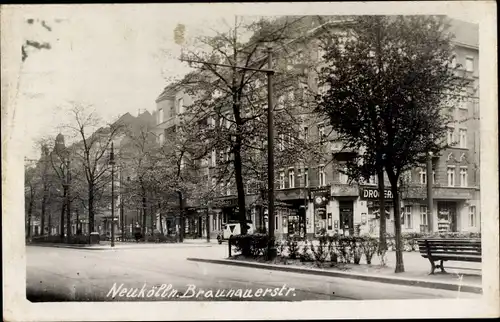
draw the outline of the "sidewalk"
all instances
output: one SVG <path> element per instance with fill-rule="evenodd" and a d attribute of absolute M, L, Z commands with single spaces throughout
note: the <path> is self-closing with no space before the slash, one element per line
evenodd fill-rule
<path fill-rule="evenodd" d="M 225 255 L 217 259 L 206 256 L 199 258 L 188 258 L 188 260 L 230 265 L 243 266 L 263 269 L 278 270 L 299 273 L 358 279 L 362 280 L 439 289 L 478 293 L 482 293 L 481 263 L 448 262 L 444 265 L 447 273 L 442 273 L 437 270 L 434 275 L 430 275 L 430 264 L 428 260 L 421 257 L 418 252 L 404 252 L 403 258 L 405 273 L 394 273 L 395 265 L 395 252 L 388 252 L 386 266 L 381 266 L 379 258 L 374 255 L 371 265 L 367 265 L 363 258 L 360 265 L 350 264 L 344 264 L 337 267 L 329 267 L 319 268 L 313 263 L 301 263 L 297 260 L 286 263 L 280 262 L 268 263 L 261 261 L 241 259 L 227 259 L 227 251 Z"/>
<path fill-rule="evenodd" d="M 86 250 L 108 250 L 131 249 L 144 249 L 159 248 L 172 247 L 176 248 L 189 247 L 211 247 L 217 244 L 217 240 L 211 240 L 210 243 L 207 243 L 206 239 L 186 239 L 181 243 L 161 243 L 147 242 L 149 243 L 141 242 L 137 243 L 133 242 L 115 242 L 115 246 L 111 247 L 110 241 L 103 241 L 98 244 L 91 245 L 85 244 L 75 244 L 53 243 L 35 243 L 29 244 L 26 246 L 52 247 L 61 248 L 83 249 Z"/>

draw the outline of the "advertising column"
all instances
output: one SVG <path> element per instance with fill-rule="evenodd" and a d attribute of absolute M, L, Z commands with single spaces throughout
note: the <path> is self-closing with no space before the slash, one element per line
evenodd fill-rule
<path fill-rule="evenodd" d="M 327 209 L 327 205 L 330 199 L 330 187 L 322 188 L 311 190 L 311 198 L 313 202 L 314 208 L 313 207 L 314 213 L 313 219 L 314 219 L 313 227 L 315 236 L 326 234 L 328 226 Z"/>

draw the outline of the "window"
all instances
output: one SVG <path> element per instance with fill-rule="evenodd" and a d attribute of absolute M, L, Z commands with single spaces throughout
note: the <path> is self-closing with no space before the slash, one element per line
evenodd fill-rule
<path fill-rule="evenodd" d="M 448 127 L 447 132 L 447 143 L 448 145 L 452 145 L 454 142 L 454 128 L 452 127 Z"/>
<path fill-rule="evenodd" d="M 294 170 L 289 170 L 289 188 L 294 188 L 295 186 L 295 179 Z"/>
<path fill-rule="evenodd" d="M 348 175 L 345 173 L 347 169 L 345 168 L 339 170 L 339 182 L 343 184 L 347 184 L 348 182 Z"/>
<path fill-rule="evenodd" d="M 285 97 L 282 95 L 281 94 L 278 98 L 277 103 L 278 101 L 278 105 L 279 107 L 283 107 L 284 105 Z"/>
<path fill-rule="evenodd" d="M 302 179 L 303 181 L 302 174 L 302 169 L 298 169 L 297 177 L 298 177 L 299 182 L 299 186 L 302 187 L 303 187 L 303 184 Z"/>
<path fill-rule="evenodd" d="M 304 141 L 310 140 L 309 139 L 309 128 L 306 126 L 304 126 Z"/>
<path fill-rule="evenodd" d="M 461 167 L 460 170 L 460 186 L 463 187 L 467 187 L 467 167 Z"/>
<path fill-rule="evenodd" d="M 163 108 L 159 110 L 158 117 L 158 124 L 159 124 L 163 123 L 164 117 L 164 113 Z"/>
<path fill-rule="evenodd" d="M 216 151 L 214 148 L 211 153 L 211 166 L 214 167 L 215 167 L 217 163 L 216 158 Z"/>
<path fill-rule="evenodd" d="M 320 166 L 319 169 L 319 186 L 325 186 L 326 184 L 326 177 L 325 170 L 324 166 Z"/>
<path fill-rule="evenodd" d="M 408 171 L 404 171 L 402 175 L 402 180 L 404 184 L 408 184 L 411 183 L 412 179 L 412 175 L 411 170 L 406 170 Z"/>
<path fill-rule="evenodd" d="M 460 148 L 466 148 L 467 146 L 466 141 L 467 143 L 467 130 L 465 129 L 460 129 L 459 132 L 459 144 Z"/>
<path fill-rule="evenodd" d="M 372 185 L 376 185 L 378 184 L 378 180 L 376 175 L 371 175 L 373 176 L 370 176 L 368 180 L 368 184 Z"/>
<path fill-rule="evenodd" d="M 326 51 L 320 46 L 318 46 L 318 60 L 320 61 L 324 61 L 325 59 Z"/>
<path fill-rule="evenodd" d="M 225 185 L 224 182 L 220 182 L 219 186 L 220 184 L 220 194 L 222 195 L 223 194 Z"/>
<path fill-rule="evenodd" d="M 289 94 L 288 92 L 288 96 L 287 98 L 290 105 L 294 105 L 293 104 L 295 100 L 295 94 L 293 90 L 290 90 Z"/>
<path fill-rule="evenodd" d="M 280 172 L 279 175 L 279 183 L 280 189 L 284 189 L 285 187 L 285 176 L 284 172 Z"/>
<path fill-rule="evenodd" d="M 427 178 L 426 169 L 424 168 L 420 168 L 420 184 L 425 184 L 423 185 L 427 184 Z"/>
<path fill-rule="evenodd" d="M 226 185 L 226 195 L 229 196 L 231 195 L 231 187 L 229 181 Z"/>
<path fill-rule="evenodd" d="M 452 187 L 455 186 L 455 167 L 453 166 L 448 166 L 447 170 L 448 186 Z"/>
<path fill-rule="evenodd" d="M 459 108 L 467 110 L 468 109 L 469 101 L 469 94 L 467 88 L 463 88 L 460 93 L 460 99 Z"/>
<path fill-rule="evenodd" d="M 209 117 L 208 120 L 208 124 L 210 129 L 216 128 L 215 127 L 215 119 L 213 117 Z"/>
<path fill-rule="evenodd" d="M 279 220 L 277 219 L 279 219 L 277 215 L 275 215 L 275 230 L 278 230 Z"/>
<path fill-rule="evenodd" d="M 469 206 L 469 226 L 472 227 L 476 227 L 476 206 Z"/>
<path fill-rule="evenodd" d="M 474 68 L 474 59 L 471 57 L 466 57 L 465 66 L 466 71 L 469 72 L 473 72 Z"/>
<path fill-rule="evenodd" d="M 284 151 L 285 147 L 284 140 L 285 140 L 285 136 L 284 134 L 280 134 L 279 137 L 278 148 L 279 146 L 279 151 Z"/>
<path fill-rule="evenodd" d="M 324 125 L 318 125 L 318 137 L 321 143 L 325 138 L 325 130 Z"/>
<path fill-rule="evenodd" d="M 305 168 L 304 171 L 304 183 L 305 187 L 309 187 L 309 179 L 308 172 L 309 174 L 308 168 Z"/>
<path fill-rule="evenodd" d="M 432 172 L 432 183 L 435 184 L 436 182 L 436 174 L 434 170 Z"/>
<path fill-rule="evenodd" d="M 420 206 L 420 224 L 424 226 L 428 226 L 427 208 L 427 206 Z"/>
<path fill-rule="evenodd" d="M 451 64 L 451 68 L 453 68 L 453 69 L 457 67 L 457 61 L 456 56 L 453 56 Z"/>
<path fill-rule="evenodd" d="M 178 112 L 180 114 L 184 113 L 184 111 L 183 98 L 180 98 L 177 100 Z"/>
<path fill-rule="evenodd" d="M 411 214 L 412 208 L 411 206 L 405 206 L 404 209 L 405 223 L 405 227 L 409 229 L 413 228 L 412 227 L 412 218 Z"/>
<path fill-rule="evenodd" d="M 164 133 L 161 133 L 159 136 L 159 143 L 161 146 L 164 142 Z"/>

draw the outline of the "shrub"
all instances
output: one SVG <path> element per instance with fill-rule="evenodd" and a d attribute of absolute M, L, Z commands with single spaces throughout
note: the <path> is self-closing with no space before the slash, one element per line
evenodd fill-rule
<path fill-rule="evenodd" d="M 335 236 L 329 236 L 328 239 L 328 251 L 331 263 L 338 263 L 338 253 L 337 255 L 338 242 L 339 236 L 337 235 L 333 235 Z"/>
<path fill-rule="evenodd" d="M 293 237 L 289 237 L 287 240 L 287 243 L 288 255 L 290 259 L 297 259 L 299 256 L 299 249 L 297 239 Z"/>
<path fill-rule="evenodd" d="M 319 237 L 319 242 L 317 247 L 314 246 L 313 242 L 311 242 L 311 248 L 314 258 L 317 262 L 319 264 L 323 263 L 325 261 L 328 254 L 327 249 L 327 237 L 323 235 Z"/>
<path fill-rule="evenodd" d="M 308 240 L 306 239 L 304 242 L 304 246 L 303 246 L 299 256 L 301 262 L 309 262 L 313 260 L 313 259 L 309 251 L 310 251 L 310 248 L 308 244 Z"/>
<path fill-rule="evenodd" d="M 239 235 L 233 236 L 231 242 L 235 247 L 237 252 L 240 252 L 243 256 L 247 257 L 254 256 L 258 256 L 265 253 L 268 246 L 268 242 L 269 240 L 267 235 L 263 234 L 252 234 L 250 235 Z"/>
<path fill-rule="evenodd" d="M 361 239 L 359 238 L 352 238 L 350 241 L 350 249 L 354 262 L 354 264 L 360 264 L 360 261 L 363 253 Z"/>
<path fill-rule="evenodd" d="M 378 239 L 369 236 L 366 236 L 362 237 L 361 247 L 366 259 L 367 264 L 371 264 L 371 261 L 376 251 L 377 251 L 379 242 Z"/>
<path fill-rule="evenodd" d="M 286 245 L 287 247 L 286 241 L 282 239 L 276 242 L 276 248 L 279 256 L 286 257 Z"/>

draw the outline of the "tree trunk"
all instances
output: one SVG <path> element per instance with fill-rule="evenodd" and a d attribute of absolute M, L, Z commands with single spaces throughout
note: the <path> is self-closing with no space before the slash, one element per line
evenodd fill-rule
<path fill-rule="evenodd" d="M 178 191 L 179 201 L 179 242 L 183 242 L 184 236 L 184 230 L 185 232 L 184 223 L 185 225 L 184 216 L 184 210 L 183 195 L 181 191 Z"/>
<path fill-rule="evenodd" d="M 60 236 L 62 240 L 64 237 L 64 224 L 66 205 L 66 201 L 67 189 L 65 188 L 63 188 L 63 198 L 61 210 L 60 221 Z"/>
<path fill-rule="evenodd" d="M 93 184 L 89 184 L 88 195 L 88 202 L 89 222 L 89 234 L 93 232 L 95 232 L 94 210 L 94 188 Z"/>
<path fill-rule="evenodd" d="M 379 246 L 379 254 L 385 253 L 383 252 L 387 250 L 386 233 L 386 227 L 385 204 L 385 197 L 384 193 L 385 188 L 384 175 L 383 168 L 378 170 L 377 171 L 378 186 L 379 198 L 379 213 L 380 217 Z"/>
<path fill-rule="evenodd" d="M 51 235 L 52 221 L 52 217 L 51 213 L 49 213 L 48 218 L 48 224 L 47 222 L 48 229 L 48 233 L 49 237 Z"/>
<path fill-rule="evenodd" d="M 66 212 L 66 216 L 67 230 L 66 228 L 67 234 L 67 238 L 69 239 L 72 233 L 71 230 L 71 206 L 70 193 L 70 189 L 68 185 L 67 191 L 67 195 L 66 200 L 67 198 L 66 204 L 67 208 Z"/>
<path fill-rule="evenodd" d="M 44 231 L 45 225 L 46 208 L 47 198 L 46 188 L 44 184 L 43 192 L 41 208 L 41 223 L 40 221 L 41 227 L 41 235 L 44 236 L 45 234 L 45 229 Z M 49 228 L 50 230 L 50 227 Z"/>
<path fill-rule="evenodd" d="M 79 212 L 78 207 L 76 210 L 76 234 L 79 235 L 80 235 L 80 231 L 81 227 L 80 228 Z"/>
<path fill-rule="evenodd" d="M 143 211 L 142 215 L 141 232 L 144 238 L 144 241 L 147 242 L 146 232 L 147 218 L 146 214 L 147 208 L 147 200 L 146 198 L 144 189 L 143 188 L 142 203 L 142 207 Z"/>
<path fill-rule="evenodd" d="M 162 236 L 165 236 L 164 231 L 162 217 L 162 211 L 160 203 L 158 205 L 159 214 L 159 218 L 160 232 Z"/>
<path fill-rule="evenodd" d="M 404 272 L 403 253 L 403 244 L 401 238 L 401 221 L 400 206 L 400 202 L 399 193 L 397 185 L 397 180 L 396 183 L 391 182 L 391 189 L 393 196 L 393 204 L 395 220 L 395 235 L 396 257 L 396 262 L 395 273 L 399 273 Z"/>
<path fill-rule="evenodd" d="M 28 209 L 28 213 L 27 234 L 28 240 L 31 236 L 31 231 L 32 215 L 34 200 L 33 187 L 30 187 L 30 199 Z"/>
<path fill-rule="evenodd" d="M 241 227 L 241 234 L 243 235 L 247 234 L 246 215 L 245 198 L 245 194 L 243 181 L 242 170 L 241 147 L 241 138 L 239 134 L 237 136 L 234 148 L 234 162 L 235 178 L 237 190 L 238 200 L 239 215 L 238 215 Z"/>
<path fill-rule="evenodd" d="M 206 210 L 206 231 L 207 237 L 206 235 L 207 242 L 210 242 L 210 218 L 208 208 Z"/>

